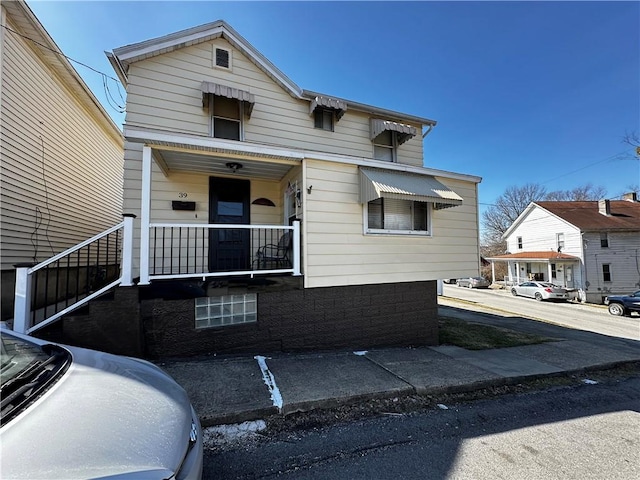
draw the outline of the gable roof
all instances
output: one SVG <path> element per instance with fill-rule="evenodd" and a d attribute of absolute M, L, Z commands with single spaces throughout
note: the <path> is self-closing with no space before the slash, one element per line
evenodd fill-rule
<path fill-rule="evenodd" d="M 539 206 L 583 231 L 640 231 L 640 202 L 625 200 L 610 200 L 610 216 L 599 213 L 598 201 L 548 201 L 534 202 Z"/>
<path fill-rule="evenodd" d="M 319 97 L 328 97 L 347 104 L 350 109 L 394 119 L 407 121 L 433 127 L 437 122 L 430 119 L 376 107 L 336 97 L 302 89 L 290 79 L 230 26 L 223 19 L 213 22 L 183 30 L 163 36 L 114 49 L 113 52 L 105 52 L 110 62 L 123 84 L 127 85 L 127 75 L 129 66 L 133 63 L 186 47 L 203 43 L 222 37 L 239 50 L 253 63 L 294 98 L 311 102 L 315 101 Z"/>
<path fill-rule="evenodd" d="M 123 144 L 123 134 L 99 101 L 67 59 L 24 0 L 17 1 L 3 2 L 2 7 L 6 10 L 12 21 L 21 32 L 17 33 L 34 41 L 28 43 L 46 64 L 57 74 L 63 84 L 93 116 L 103 129 Z"/>

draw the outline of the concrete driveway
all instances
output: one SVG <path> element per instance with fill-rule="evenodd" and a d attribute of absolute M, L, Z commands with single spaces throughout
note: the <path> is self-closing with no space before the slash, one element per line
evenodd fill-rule
<path fill-rule="evenodd" d="M 602 305 L 584 304 L 569 302 L 539 302 L 533 299 L 522 297 L 513 297 L 508 290 L 480 289 L 474 289 L 462 288 L 455 285 L 443 284 L 443 295 L 439 297 L 439 305 L 460 307 L 478 311 L 498 311 L 508 314 L 513 314 L 543 321 L 563 326 L 597 333 L 605 335 L 636 340 L 640 340 L 640 316 L 636 315 L 629 317 L 616 317 L 609 314 L 606 307 Z"/>

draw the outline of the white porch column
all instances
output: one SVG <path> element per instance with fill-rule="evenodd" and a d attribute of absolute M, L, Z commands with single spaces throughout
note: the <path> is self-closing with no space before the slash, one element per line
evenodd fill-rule
<path fill-rule="evenodd" d="M 16 271 L 14 307 L 13 330 L 19 333 L 26 334 L 30 327 L 31 307 L 31 294 L 32 276 L 28 273 L 33 264 L 25 264 L 15 264 Z"/>
<path fill-rule="evenodd" d="M 300 266 L 301 262 L 300 261 L 301 244 L 300 239 L 300 221 L 297 220 L 293 222 L 293 276 L 301 276 Z"/>
<path fill-rule="evenodd" d="M 143 146 L 142 169 L 141 198 L 141 225 L 140 248 L 140 278 L 139 285 L 149 285 L 149 243 L 151 192 L 152 158 L 152 150 L 150 146 Z"/>
<path fill-rule="evenodd" d="M 133 286 L 133 281 L 132 269 L 133 261 L 133 223 L 135 218 L 135 214 L 124 214 L 123 236 L 121 278 L 121 286 Z"/>
<path fill-rule="evenodd" d="M 521 283 L 520 278 L 520 266 L 519 262 L 517 262 L 515 263 L 516 275 L 516 280 L 517 284 L 519 284 Z"/>

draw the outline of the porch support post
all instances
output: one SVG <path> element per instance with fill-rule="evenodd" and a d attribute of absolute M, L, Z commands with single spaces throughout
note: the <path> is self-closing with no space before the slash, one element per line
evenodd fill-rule
<path fill-rule="evenodd" d="M 142 167 L 141 202 L 141 224 L 140 247 L 140 285 L 147 285 L 150 283 L 149 278 L 149 246 L 150 212 L 152 156 L 152 150 L 150 146 L 143 146 Z"/>
<path fill-rule="evenodd" d="M 516 262 L 515 264 L 516 274 L 516 278 L 517 284 L 520 284 L 520 266 L 519 262 Z"/>
<path fill-rule="evenodd" d="M 491 268 L 492 280 L 492 284 L 496 282 L 495 277 L 495 263 L 492 259 L 491 264 Z"/>
<path fill-rule="evenodd" d="M 28 273 L 33 264 L 23 264 L 15 265 L 16 271 L 15 288 L 14 307 L 13 330 L 19 333 L 26 334 L 30 327 L 31 307 L 31 296 L 32 276 Z"/>
<path fill-rule="evenodd" d="M 133 286 L 132 268 L 133 260 L 133 223 L 136 216 L 133 214 L 123 214 L 123 240 L 121 265 L 121 273 L 120 286 Z"/>
<path fill-rule="evenodd" d="M 301 262 L 300 261 L 301 244 L 300 239 L 300 221 L 297 220 L 293 222 L 293 276 L 301 276 L 300 266 Z"/>

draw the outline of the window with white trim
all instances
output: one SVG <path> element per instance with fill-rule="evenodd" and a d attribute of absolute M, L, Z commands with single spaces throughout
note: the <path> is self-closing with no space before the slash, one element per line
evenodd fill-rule
<path fill-rule="evenodd" d="M 390 162 L 397 162 L 397 136 L 395 131 L 385 130 L 372 140 L 374 149 L 373 159 Z"/>
<path fill-rule="evenodd" d="M 601 232 L 600 235 L 600 244 L 601 248 L 608 248 L 609 246 L 609 242 L 608 233 L 606 232 Z"/>
<path fill-rule="evenodd" d="M 602 267 L 603 281 L 606 282 L 610 282 L 612 281 L 612 277 L 611 266 L 610 264 L 603 264 Z"/>
<path fill-rule="evenodd" d="M 373 234 L 407 234 L 430 235 L 430 208 L 429 203 L 389 198 L 381 198 L 367 202 L 365 220 L 366 218 L 365 232 Z"/>
<path fill-rule="evenodd" d="M 239 100 L 215 95 L 211 95 L 212 127 L 212 137 L 233 140 L 242 140 L 242 134 L 243 104 Z"/>
<path fill-rule="evenodd" d="M 257 294 L 251 293 L 252 294 L 232 295 L 227 295 L 216 297 L 200 297 L 195 299 L 195 329 L 225 326 L 257 322 Z"/>
<path fill-rule="evenodd" d="M 564 233 L 557 233 L 556 235 L 557 251 L 560 252 L 564 249 L 565 246 Z"/>
<path fill-rule="evenodd" d="M 518 249 L 522 249 L 523 247 L 523 239 L 520 235 L 518 238 L 517 236 L 517 247 Z"/>

